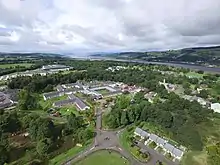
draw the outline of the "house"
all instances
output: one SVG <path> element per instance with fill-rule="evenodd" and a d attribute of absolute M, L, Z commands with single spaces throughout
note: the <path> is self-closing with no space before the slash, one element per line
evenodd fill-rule
<path fill-rule="evenodd" d="M 174 148 L 174 146 L 168 143 L 166 143 L 163 147 L 164 150 L 172 155 L 172 152 Z"/>
<path fill-rule="evenodd" d="M 45 93 L 43 94 L 44 100 L 47 100 L 52 98 L 59 97 L 64 95 L 64 92 L 51 92 L 49 93 Z"/>
<path fill-rule="evenodd" d="M 149 138 L 150 140 L 155 142 L 156 144 L 156 141 L 158 137 L 158 136 L 154 134 L 150 134 Z"/>
<path fill-rule="evenodd" d="M 182 157 L 184 153 L 183 151 L 177 148 L 174 148 L 172 154 L 170 155 L 172 155 L 176 158 L 180 160 Z"/>
<path fill-rule="evenodd" d="M 212 103 L 211 105 L 211 109 L 215 112 L 220 113 L 220 103 Z"/>
<path fill-rule="evenodd" d="M 75 103 L 75 100 L 67 99 L 65 100 L 61 100 L 53 103 L 53 106 L 56 107 L 60 107 L 73 104 Z"/>
<path fill-rule="evenodd" d="M 149 137 L 150 134 L 149 133 L 145 131 L 140 128 L 137 127 L 134 132 L 134 133 L 136 136 L 140 136 L 142 138 L 140 139 L 144 139 L 148 137 Z"/>
<path fill-rule="evenodd" d="M 70 100 L 74 101 L 75 104 L 79 110 L 83 111 L 91 108 L 85 104 L 81 99 L 72 94 L 68 96 Z"/>
<path fill-rule="evenodd" d="M 164 139 L 160 137 L 158 137 L 155 142 L 157 145 L 163 147 L 167 141 Z"/>
<path fill-rule="evenodd" d="M 167 152 L 171 154 L 171 156 L 175 157 L 175 158 L 180 160 L 182 157 L 184 153 L 183 151 L 179 149 L 168 143 L 166 143 L 163 147 L 163 149 Z"/>
<path fill-rule="evenodd" d="M 3 109 L 8 107 L 12 105 L 13 103 L 13 101 L 9 99 L 9 97 L 5 94 L 2 92 L 0 92 L 0 109 Z"/>
<path fill-rule="evenodd" d="M 64 88 L 60 85 L 57 86 L 57 91 L 59 92 L 63 92 L 64 90 Z"/>

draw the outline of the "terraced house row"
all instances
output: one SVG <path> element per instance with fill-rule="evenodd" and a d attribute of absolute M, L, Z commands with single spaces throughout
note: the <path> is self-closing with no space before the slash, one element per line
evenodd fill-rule
<path fill-rule="evenodd" d="M 145 144 L 146 146 L 148 142 L 151 141 L 155 142 L 158 145 L 156 146 L 160 146 L 166 153 L 170 153 L 173 157 L 179 160 L 181 159 L 184 153 L 185 152 L 181 150 L 175 146 L 169 143 L 168 140 L 164 139 L 160 137 L 155 134 L 148 133 L 147 131 L 142 130 L 142 129 L 137 127 L 134 132 L 135 135 L 141 137 L 141 139 L 145 140 Z"/>

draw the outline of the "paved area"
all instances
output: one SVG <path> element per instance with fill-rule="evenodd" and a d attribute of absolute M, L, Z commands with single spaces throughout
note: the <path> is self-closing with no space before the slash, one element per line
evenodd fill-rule
<path fill-rule="evenodd" d="M 138 146 L 147 150 L 150 154 L 151 159 L 150 160 L 148 163 L 144 163 L 137 161 L 139 160 L 134 159 L 134 157 L 121 146 L 119 142 L 119 138 L 118 135 L 119 135 L 121 131 L 106 131 L 101 129 L 102 127 L 102 112 L 101 110 L 97 108 L 96 111 L 96 136 L 93 144 L 87 149 L 83 152 L 76 155 L 65 163 L 63 164 L 68 165 L 72 165 L 73 163 L 78 161 L 86 157 L 93 152 L 104 149 L 108 149 L 113 150 L 118 152 L 124 157 L 130 161 L 132 165 L 155 165 L 158 160 L 165 162 L 168 165 L 177 165 L 177 164 L 173 162 L 168 160 L 162 155 L 158 153 L 152 149 L 146 146 L 142 143 L 138 143 Z"/>

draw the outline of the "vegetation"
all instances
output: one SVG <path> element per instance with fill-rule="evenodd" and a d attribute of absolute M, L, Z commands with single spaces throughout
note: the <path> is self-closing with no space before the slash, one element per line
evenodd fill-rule
<path fill-rule="evenodd" d="M 110 151 L 98 151 L 90 155 L 84 159 L 76 163 L 76 165 L 104 165 L 102 164 L 109 165 L 120 165 L 125 164 L 123 165 L 128 165 L 130 164 L 126 158 L 124 158 L 117 153 L 113 151 L 109 150 Z"/>
<path fill-rule="evenodd" d="M 7 112 L 1 111 L 0 118 L 1 141 L 0 146 L 0 160 L 3 162 L 11 162 L 19 158 L 19 161 L 14 163 L 21 164 L 29 163 L 33 160 L 40 161 L 47 164 L 50 159 L 52 163 L 61 164 L 65 158 L 73 155 L 83 149 L 94 135 L 91 125 L 94 115 L 91 111 L 81 114 L 76 111 L 74 107 L 65 107 L 56 110 L 60 111 L 65 122 L 57 122 L 52 116 L 45 115 L 46 111 L 50 108 L 54 101 L 61 99 L 61 98 L 52 99 L 46 102 L 40 97 L 42 93 L 52 91 L 57 84 L 73 83 L 79 80 L 91 81 L 92 80 L 124 82 L 129 85 L 141 86 L 146 88 L 146 92 L 140 92 L 133 96 L 129 95 L 124 95 L 117 97 L 109 113 L 105 115 L 104 122 L 108 128 L 114 128 L 126 127 L 131 124 L 136 125 L 143 124 L 142 127 L 151 128 L 169 138 L 174 140 L 190 149 L 201 153 L 207 150 L 207 160 L 213 159 L 218 163 L 218 149 L 213 146 L 218 144 L 220 135 L 218 122 L 219 116 L 196 102 L 190 102 L 181 98 L 177 94 L 172 92 L 168 93 L 166 89 L 157 83 L 165 78 L 167 82 L 181 86 L 185 89 L 185 93 L 191 94 L 197 87 L 206 86 L 200 92 L 195 95 L 215 102 L 219 102 L 220 91 L 219 76 L 214 74 L 212 75 L 198 71 L 197 75 L 202 75 L 202 76 L 191 78 L 185 75 L 191 70 L 180 68 L 176 68 L 164 66 L 136 64 L 120 62 L 86 61 L 82 61 L 68 60 L 60 58 L 54 59 L 55 58 L 44 59 L 41 65 L 45 63 L 49 64 L 58 62 L 66 65 L 73 66 L 75 70 L 84 72 L 72 72 L 64 74 L 60 73 L 44 76 L 36 75 L 32 77 L 17 77 L 8 82 L 8 87 L 12 89 L 21 89 L 19 96 L 19 103 L 15 111 Z M 12 134 L 18 134 L 19 139 L 23 133 L 28 133 L 29 137 L 24 140 L 26 144 L 22 146 L 22 154 L 15 158 L 11 159 L 10 155 L 15 148 L 19 149 L 20 142 L 14 140 L 18 136 L 12 137 Z M 123 146 L 133 153 L 139 158 L 138 151 L 135 147 L 131 147 L 133 141 L 124 137 L 122 141 Z M 147 91 L 153 91 L 158 94 L 153 103 L 149 103 L 144 96 Z M 113 72 L 106 70 L 108 67 L 119 65 L 124 66 L 129 69 Z M 75 147 L 77 143 L 83 143 L 83 148 Z M 13 143 L 8 142 L 13 139 Z M 58 157 L 59 153 L 64 153 Z M 35 68 L 36 61 L 33 64 Z M 39 60 L 37 56 L 35 60 Z M 29 62 L 27 58 L 25 62 Z M 91 100 L 86 100 L 91 103 Z"/>

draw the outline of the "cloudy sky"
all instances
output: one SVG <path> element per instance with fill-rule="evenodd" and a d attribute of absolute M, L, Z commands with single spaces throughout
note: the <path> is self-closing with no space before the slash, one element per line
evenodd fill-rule
<path fill-rule="evenodd" d="M 220 45 L 220 0 L 126 0 L 0 0 L 0 51 L 59 51 L 73 52 L 78 51 L 126 51 L 175 49 L 184 47 L 203 46 Z"/>

